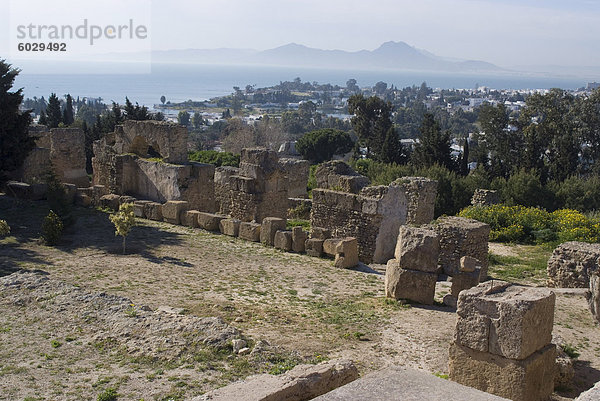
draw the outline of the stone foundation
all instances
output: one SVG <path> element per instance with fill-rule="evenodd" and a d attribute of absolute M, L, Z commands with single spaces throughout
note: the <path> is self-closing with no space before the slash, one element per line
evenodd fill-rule
<path fill-rule="evenodd" d="M 590 274 L 600 271 L 600 244 L 591 244 L 580 242 L 567 242 L 557 246 L 547 264 L 548 280 L 547 284 L 549 287 L 572 288 L 588 288 L 590 283 Z"/>

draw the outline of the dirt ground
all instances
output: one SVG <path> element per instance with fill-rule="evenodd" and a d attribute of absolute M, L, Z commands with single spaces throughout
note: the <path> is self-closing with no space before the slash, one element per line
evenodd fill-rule
<path fill-rule="evenodd" d="M 299 362 L 316 362 L 328 358 L 346 357 L 355 360 L 363 374 L 390 365 L 404 365 L 442 375 L 447 373 L 448 348 L 454 332 L 455 310 L 437 303 L 431 307 L 405 305 L 385 299 L 383 291 L 383 266 L 364 266 L 351 270 L 337 270 L 329 260 L 282 252 L 257 244 L 195 229 L 142 220 L 127 239 L 127 254 L 121 255 L 121 243 L 105 213 L 91 209 L 75 209 L 76 223 L 67 230 L 59 246 L 49 248 L 39 241 L 40 223 L 48 210 L 43 202 L 20 202 L 0 194 L 0 219 L 7 220 L 13 231 L 0 244 L 0 328 L 0 399 L 94 399 L 114 387 L 120 399 L 151 400 L 185 399 L 244 376 L 261 371 L 277 373 Z M 144 336 L 153 334 L 146 322 L 158 309 L 189 318 L 220 317 L 225 327 L 237 329 L 250 344 L 272 344 L 273 350 L 268 358 L 215 353 L 192 341 L 165 345 L 140 354 Z M 592 318 L 581 291 L 558 291 L 554 331 L 580 354 L 575 363 L 576 377 L 572 386 L 560 389 L 556 399 L 572 398 L 600 380 L 600 330 Z M 26 281 L 16 288 L 11 274 L 22 269 L 46 272 L 50 282 L 35 286 Z M 87 300 L 99 297 L 116 296 L 114 303 L 89 304 Z M 437 301 L 449 290 L 449 283 L 438 282 Z M 133 321 L 137 323 L 116 338 L 111 332 Z M 173 355 L 162 351 L 179 347 L 183 350 Z M 495 253 L 512 252 L 506 244 Z M 18 292 L 36 295 L 20 298 Z M 188 336 L 182 330 L 177 338 Z M 71 292 L 79 296 L 66 299 Z"/>

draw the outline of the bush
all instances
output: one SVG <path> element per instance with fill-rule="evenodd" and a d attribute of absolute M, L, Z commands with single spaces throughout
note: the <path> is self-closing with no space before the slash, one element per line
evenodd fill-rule
<path fill-rule="evenodd" d="M 200 150 L 202 151 L 190 152 L 187 158 L 191 161 L 194 161 L 204 163 L 212 164 L 216 166 L 216 167 L 225 166 L 239 167 L 240 159 L 240 155 L 236 155 L 232 153 L 228 152 L 220 152 L 212 150 L 204 151 Z"/>
<path fill-rule="evenodd" d="M 133 203 L 124 203 L 120 205 L 118 212 L 114 214 L 109 217 L 110 221 L 114 224 L 115 228 L 115 235 L 123 236 L 123 255 L 126 251 L 126 238 L 131 230 L 135 225 L 135 217 L 133 207 Z"/>
<path fill-rule="evenodd" d="M 330 128 L 326 128 L 309 132 L 305 134 L 297 141 L 296 146 L 297 151 L 302 155 L 304 159 L 311 161 L 313 163 L 321 163 L 330 160 L 336 154 L 345 154 L 352 150 L 354 143 L 348 133 L 340 130 Z"/>
<path fill-rule="evenodd" d="M 62 221 L 58 215 L 53 211 L 51 210 L 48 215 L 44 219 L 42 225 L 42 237 L 47 245 L 51 246 L 56 245 L 61 238 L 64 226 Z"/>
<path fill-rule="evenodd" d="M 536 206 L 548 209 L 552 209 L 555 203 L 554 198 L 554 194 L 548 189 L 541 184 L 539 176 L 533 172 L 525 170 L 520 170 L 511 176 L 506 182 L 504 188 L 500 188 L 501 196 L 504 202 L 509 205 L 519 205 L 529 207 L 534 207 Z"/>
<path fill-rule="evenodd" d="M 10 235 L 10 227 L 6 221 L 4 220 L 0 220 L 0 237 L 7 236 L 9 233 Z"/>
<path fill-rule="evenodd" d="M 587 217 L 579 212 L 571 209 L 562 209 L 551 213 L 539 208 L 518 206 L 495 205 L 485 207 L 481 206 L 464 208 L 458 216 L 479 220 L 490 225 L 491 229 L 490 236 L 490 241 L 533 243 L 553 242 L 558 238 L 561 242 L 570 241 L 599 242 L 600 238 L 600 220 Z"/>
<path fill-rule="evenodd" d="M 64 227 L 70 226 L 73 222 L 72 209 L 72 205 L 68 198 L 67 191 L 52 169 L 51 169 L 46 180 L 47 188 L 47 199 L 50 209 L 54 211 L 60 218 Z"/>

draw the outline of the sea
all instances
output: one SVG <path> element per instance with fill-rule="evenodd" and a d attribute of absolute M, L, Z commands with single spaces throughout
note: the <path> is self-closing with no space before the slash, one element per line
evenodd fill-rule
<path fill-rule="evenodd" d="M 69 93 L 74 97 L 101 98 L 105 103 L 116 102 L 123 105 L 126 95 L 132 102 L 152 108 L 155 104 L 159 104 L 161 96 L 173 103 L 189 100 L 202 101 L 232 93 L 234 85 L 244 89 L 249 84 L 257 88 L 273 86 L 282 81 L 290 81 L 298 77 L 304 82 L 330 83 L 345 86 L 349 78 L 356 79 L 359 87 L 371 86 L 380 81 L 401 88 L 426 82 L 429 87 L 448 89 L 468 89 L 483 86 L 494 89 L 547 89 L 551 88 L 574 89 L 584 87 L 588 81 L 582 78 L 559 76 L 537 76 L 533 74 L 506 73 L 498 74 L 450 73 L 392 70 L 374 70 L 330 69 L 231 65 L 163 64 L 153 63 L 149 73 L 131 73 L 89 74 L 82 70 L 75 73 L 62 73 L 58 71 L 51 73 L 39 73 L 22 66 L 14 87 L 23 88 L 24 96 L 29 98 L 45 96 L 46 100 L 51 92 L 61 96 Z"/>

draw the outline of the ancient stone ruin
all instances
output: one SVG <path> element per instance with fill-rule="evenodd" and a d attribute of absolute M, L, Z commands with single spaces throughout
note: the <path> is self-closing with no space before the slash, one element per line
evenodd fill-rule
<path fill-rule="evenodd" d="M 500 202 L 500 197 L 498 192 L 494 190 L 480 189 L 476 189 L 471 200 L 471 204 L 474 206 L 489 206 L 501 203 Z"/>
<path fill-rule="evenodd" d="M 429 223 L 433 217 L 435 196 L 438 182 L 424 178 L 408 177 L 397 180 L 388 186 L 367 186 L 368 180 L 354 172 L 345 163 L 337 161 L 324 164 L 316 173 L 318 188 L 313 189 L 313 198 L 311 214 L 311 226 L 328 229 L 334 237 L 356 237 L 358 242 L 360 260 L 365 263 L 385 263 L 394 256 L 399 228 L 403 225 Z"/>
<path fill-rule="evenodd" d="M 548 280 L 547 284 L 549 287 L 568 288 L 588 288 L 590 283 L 590 274 L 600 271 L 600 244 L 593 244 L 572 241 L 564 243 L 558 246 L 554 251 L 547 265 Z"/>
<path fill-rule="evenodd" d="M 48 173 L 52 167 L 59 181 L 75 185 L 79 187 L 89 187 L 89 180 L 86 170 L 85 141 L 83 130 L 76 128 L 54 128 L 49 130 L 44 126 L 32 126 L 29 130 L 30 135 L 36 137 L 36 146 L 28 156 L 19 170 L 12 173 L 12 178 L 30 184 L 42 183 L 46 181 Z"/>
<path fill-rule="evenodd" d="M 555 294 L 548 289 L 522 287 L 499 281 L 490 281 L 461 292 L 458 299 L 457 321 L 454 341 L 451 345 L 449 355 L 449 375 L 453 381 L 513 400 L 528 401 L 546 400 L 553 393 L 554 385 L 556 350 L 555 345 L 551 343 L 554 314 Z"/>

